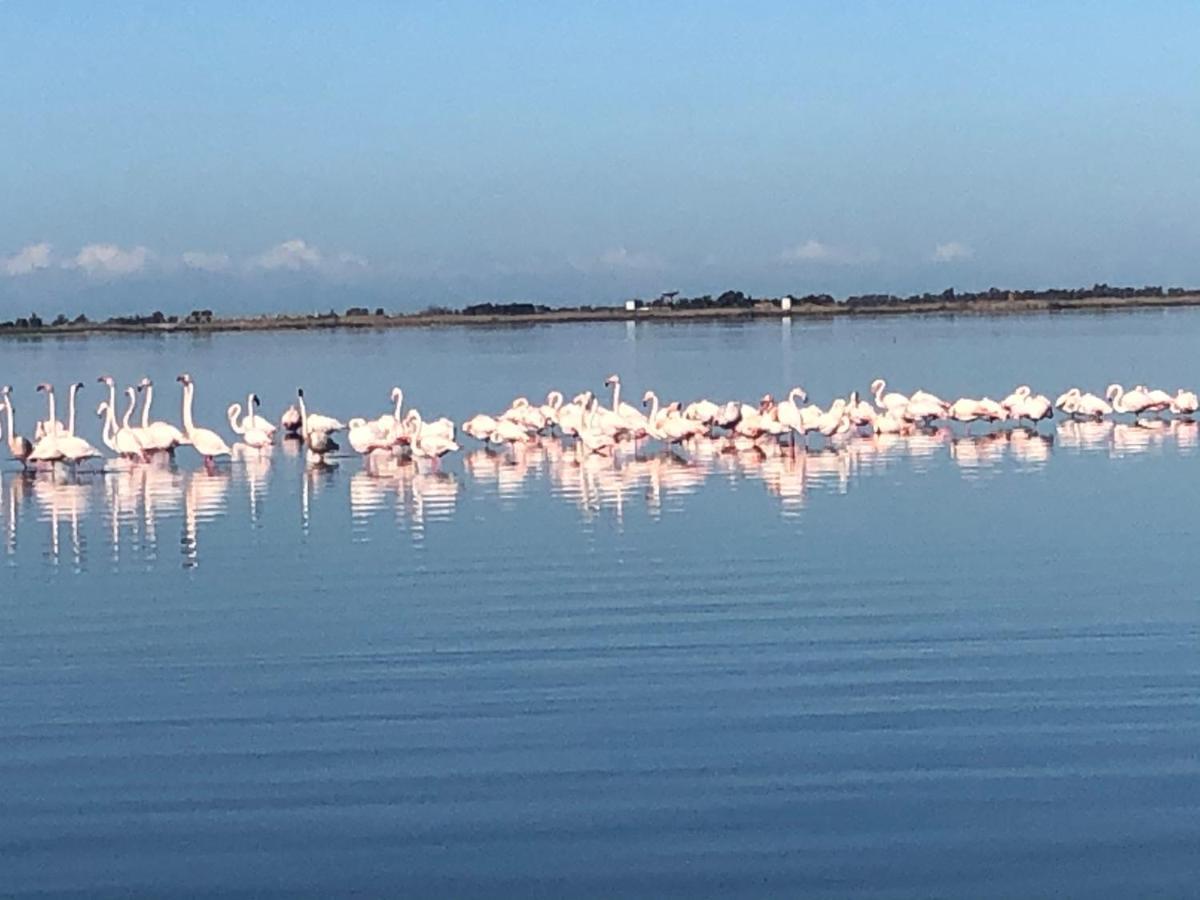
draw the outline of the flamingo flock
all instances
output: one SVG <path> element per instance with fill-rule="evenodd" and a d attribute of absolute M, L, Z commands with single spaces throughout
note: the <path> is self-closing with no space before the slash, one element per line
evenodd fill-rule
<path fill-rule="evenodd" d="M 949 401 L 920 388 L 908 395 L 891 389 L 883 378 L 875 379 L 864 396 L 856 390 L 823 406 L 811 402 L 802 386 L 792 387 L 780 402 L 767 393 L 755 403 L 704 398 L 687 402 L 644 391 L 639 408 L 622 399 L 622 380 L 614 373 L 602 382 L 610 392 L 607 403 L 588 389 L 567 400 L 561 390 L 551 390 L 541 404 L 517 396 L 504 411 L 475 414 L 461 424 L 461 432 L 486 447 L 515 448 L 553 435 L 571 442 L 577 455 L 611 455 L 652 440 L 670 449 L 694 450 L 700 440 L 719 450 L 808 446 L 812 440 L 834 444 L 856 434 L 909 435 L 938 426 L 963 425 L 968 433 L 977 422 L 993 429 L 1004 422 L 1033 429 L 1057 415 L 1073 421 L 1100 421 L 1131 415 L 1138 421 L 1171 417 L 1190 421 L 1200 408 L 1196 392 L 1180 389 L 1173 393 L 1140 385 L 1109 384 L 1102 397 L 1074 386 L 1053 400 L 1022 384 L 1002 399 L 962 397 Z M 389 408 L 374 417 L 356 416 L 346 421 L 310 410 L 303 388 L 276 424 L 258 413 L 262 402 L 253 390 L 227 408 L 226 423 L 235 443 L 264 454 L 281 438 L 301 442 L 313 466 L 323 466 L 342 449 L 335 436 L 340 434 L 370 470 L 382 460 L 404 456 L 437 467 L 439 459 L 460 449 L 455 421 L 444 417 L 426 420 L 417 409 L 404 410 L 404 392 L 398 387 L 391 389 Z M 111 375 L 98 377 L 107 394 L 96 410 L 101 422 L 100 441 L 114 458 L 134 465 L 188 446 L 210 467 L 234 449 L 216 429 L 198 425 L 194 416 L 196 381 L 186 372 L 176 378 L 181 387 L 180 426 L 151 416 L 155 384 L 147 377 L 121 391 Z M 54 386 L 40 383 L 36 390 L 46 397 L 47 419 L 35 422 L 32 439 L 18 433 L 12 387 L 0 388 L 4 435 L 10 456 L 25 467 L 76 466 L 105 455 L 76 432 L 78 395 L 86 385 L 79 381 L 68 388 L 66 422 L 60 422 Z"/>

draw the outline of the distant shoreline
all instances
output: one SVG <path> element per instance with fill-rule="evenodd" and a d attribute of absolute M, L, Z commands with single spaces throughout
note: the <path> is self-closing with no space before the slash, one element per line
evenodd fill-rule
<path fill-rule="evenodd" d="M 1200 307 L 1200 291 L 1165 296 L 984 300 L 966 302 L 943 299 L 872 304 L 812 304 L 798 301 L 785 311 L 777 301 L 763 301 L 751 307 L 675 308 L 645 305 L 633 310 L 615 307 L 537 310 L 532 312 L 474 314 L 465 312 L 441 311 L 392 314 L 355 311 L 344 314 L 292 314 L 197 318 L 157 321 L 99 321 L 30 325 L 7 325 L 0 328 L 0 338 L 16 338 L 121 334 L 139 335 L 324 330 L 461 327 L 603 322 L 684 322 L 737 320 L 871 318 L 916 315 L 998 316 L 1019 314 Z"/>

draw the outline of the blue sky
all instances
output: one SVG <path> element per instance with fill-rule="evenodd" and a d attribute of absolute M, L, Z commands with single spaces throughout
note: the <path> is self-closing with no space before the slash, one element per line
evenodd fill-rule
<path fill-rule="evenodd" d="M 301 3 L 44 3 L 0 0 L 0 311 L 206 305 L 218 308 L 318 308 L 360 301 L 400 308 L 488 299 L 601 302 L 663 290 L 846 293 L 1113 282 L 1200 284 L 1200 53 L 1200 6 L 1187 3 Z"/>

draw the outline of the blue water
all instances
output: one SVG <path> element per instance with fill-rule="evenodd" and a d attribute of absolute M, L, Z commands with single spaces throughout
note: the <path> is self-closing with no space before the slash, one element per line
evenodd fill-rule
<path fill-rule="evenodd" d="M 1181 896 L 1195 893 L 1200 835 L 1200 608 L 1192 586 L 1200 438 L 1196 425 L 1058 425 L 992 434 L 939 431 L 906 439 L 864 438 L 807 452 L 666 455 L 653 446 L 618 460 L 583 461 L 556 441 L 510 456 L 469 448 L 435 472 L 397 464 L 372 477 L 350 456 L 329 471 L 309 471 L 291 447 L 239 458 L 207 473 L 183 450 L 176 466 L 115 467 L 77 477 L 25 476 L 9 463 L 0 477 L 0 893 L 17 896 L 162 894 L 498 896 Z M 177 419 L 175 373 L 188 369 L 198 380 L 197 419 L 218 426 L 224 406 L 254 388 L 276 414 L 300 383 L 316 407 L 341 416 L 384 413 L 392 383 L 428 416 L 500 408 L 516 394 L 594 387 L 616 370 L 632 395 L 755 397 L 800 383 L 820 402 L 884 374 L 899 388 L 1002 395 L 1020 381 L 1052 394 L 1075 384 L 1099 392 L 1111 379 L 1174 387 L 1199 384 L 1200 314 L 1162 313 L 737 325 L 616 326 L 7 342 L 0 361 L 25 424 L 39 411 L 34 382 L 84 380 L 88 414 L 99 398 L 96 374 L 157 379 L 159 414 Z"/>

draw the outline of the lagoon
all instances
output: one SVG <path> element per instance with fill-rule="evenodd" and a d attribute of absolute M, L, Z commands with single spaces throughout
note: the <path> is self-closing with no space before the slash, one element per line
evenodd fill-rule
<path fill-rule="evenodd" d="M 723 896 L 837 895 L 874 897 L 1189 894 L 1198 875 L 1200 612 L 1192 588 L 1198 426 L 1125 424 L 1055 425 L 966 436 L 961 429 L 781 454 L 664 454 L 652 446 L 634 458 L 579 462 L 558 441 L 512 456 L 469 448 L 436 473 L 398 466 L 375 478 L 352 457 L 316 473 L 285 446 L 205 472 L 181 450 L 178 466 L 117 468 L 73 478 L 29 477 L 7 464 L 0 478 L 1 837 L 6 895 L 90 894 Z M 631 393 L 752 398 L 802 383 L 821 403 L 883 375 L 901 389 L 1001 395 L 1022 381 L 1044 392 L 1138 381 L 1170 388 L 1199 384 L 1200 311 L 1160 310 L 1122 313 L 782 323 L 778 321 L 48 339 L 5 343 L 0 378 L 13 383 L 24 423 L 37 411 L 34 383 L 84 381 L 88 410 L 99 398 L 95 375 L 157 379 L 159 413 L 177 417 L 176 373 L 187 369 L 198 381 L 197 419 L 217 426 L 227 405 L 254 389 L 276 416 L 301 384 L 316 409 L 342 416 L 384 413 L 393 383 L 428 417 L 500 408 L 516 395 L 593 388 L 617 371 Z"/>

